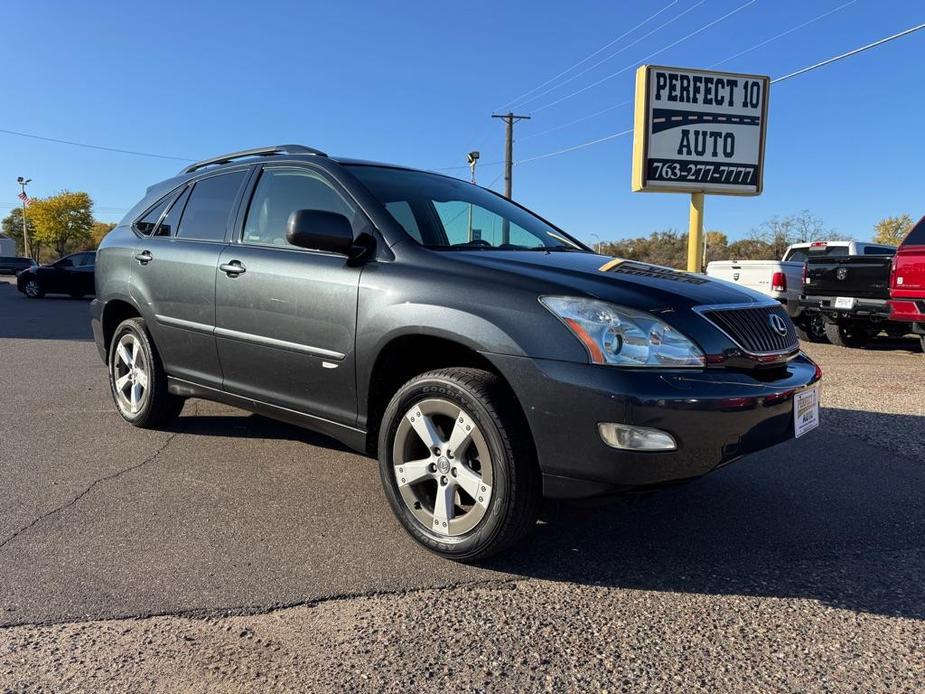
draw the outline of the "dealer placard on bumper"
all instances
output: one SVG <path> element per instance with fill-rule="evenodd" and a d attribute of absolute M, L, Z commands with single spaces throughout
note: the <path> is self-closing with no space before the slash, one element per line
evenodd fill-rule
<path fill-rule="evenodd" d="M 817 385 L 795 394 L 794 399 L 794 425 L 795 437 L 799 437 L 815 428 L 819 425 L 819 409 L 818 386 Z"/>

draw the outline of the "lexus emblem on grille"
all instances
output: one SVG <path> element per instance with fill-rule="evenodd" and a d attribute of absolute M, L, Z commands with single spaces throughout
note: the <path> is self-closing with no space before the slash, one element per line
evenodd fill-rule
<path fill-rule="evenodd" d="M 786 324 L 781 316 L 772 313 L 769 317 L 769 323 L 772 329 L 779 335 L 783 337 L 787 335 L 787 328 Z"/>
<path fill-rule="evenodd" d="M 843 268 L 838 268 L 836 271 L 836 278 L 839 280 L 843 280 L 846 278 L 847 274 L 847 269 L 842 267 Z"/>

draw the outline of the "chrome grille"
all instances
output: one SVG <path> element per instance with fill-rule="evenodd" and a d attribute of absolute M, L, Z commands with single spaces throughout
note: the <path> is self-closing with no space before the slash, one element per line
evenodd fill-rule
<path fill-rule="evenodd" d="M 711 321 L 747 352 L 754 354 L 769 354 L 790 352 L 798 348 L 798 339 L 792 322 L 786 310 L 781 304 L 756 307 L 716 308 L 705 309 L 701 312 L 704 317 Z M 786 333 L 782 335 L 771 326 L 772 315 L 782 318 Z"/>

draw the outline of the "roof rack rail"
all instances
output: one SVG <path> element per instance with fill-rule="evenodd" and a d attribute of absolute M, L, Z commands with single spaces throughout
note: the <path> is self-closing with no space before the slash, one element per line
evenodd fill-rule
<path fill-rule="evenodd" d="M 257 148 L 230 153 L 197 162 L 183 169 L 180 174 L 192 173 L 197 170 L 208 166 L 228 163 L 234 160 L 249 157 L 279 154 L 309 154 L 326 157 L 327 154 L 319 150 L 301 145 L 290 144 Z"/>

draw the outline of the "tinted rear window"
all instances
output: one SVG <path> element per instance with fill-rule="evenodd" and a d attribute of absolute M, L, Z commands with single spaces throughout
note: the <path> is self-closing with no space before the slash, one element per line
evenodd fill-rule
<path fill-rule="evenodd" d="M 224 240 L 228 223 L 238 191 L 245 178 L 245 170 L 231 173 L 218 175 L 198 181 L 192 190 L 180 221 L 177 235 L 182 238 L 217 241 Z"/>
<path fill-rule="evenodd" d="M 873 246 L 869 246 L 864 248 L 863 255 L 895 255 L 895 249 L 888 247 Z"/>
<path fill-rule="evenodd" d="M 925 217 L 923 217 L 910 231 L 909 233 L 902 243 L 902 245 L 925 245 Z"/>
<path fill-rule="evenodd" d="M 817 247 L 812 250 L 805 248 L 794 249 L 785 260 L 789 261 L 804 262 L 809 258 L 826 257 L 841 257 L 850 255 L 848 246 L 827 246 L 825 247 Z"/>

